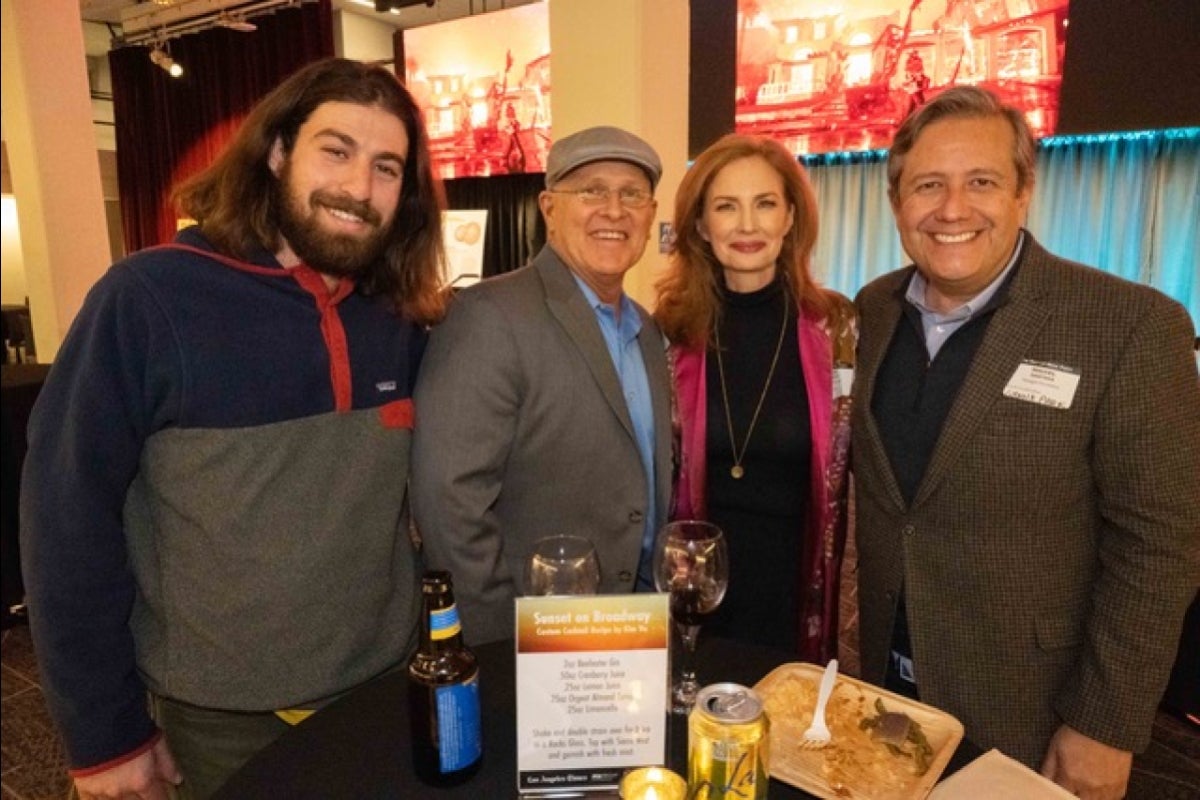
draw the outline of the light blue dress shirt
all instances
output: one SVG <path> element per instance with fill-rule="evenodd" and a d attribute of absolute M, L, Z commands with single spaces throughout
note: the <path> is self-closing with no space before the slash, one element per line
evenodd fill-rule
<path fill-rule="evenodd" d="M 642 325 L 641 315 L 629 297 L 622 292 L 619 319 L 615 307 L 601 301 L 596 293 L 577 276 L 573 276 L 595 314 L 602 334 L 619 379 L 633 425 L 637 444 L 646 477 L 648 503 L 644 524 L 642 547 L 638 570 L 637 591 L 653 591 L 652 554 L 657 516 L 654 465 L 654 417 L 648 377 L 638 338 Z"/>
<path fill-rule="evenodd" d="M 927 282 L 919 271 L 914 272 L 904 298 L 917 309 L 921 318 L 929 361 L 933 361 L 942 346 L 960 327 L 986 307 L 1014 266 L 1022 249 L 1025 235 L 1022 231 L 1008 263 L 999 275 L 974 298 L 948 313 L 942 315 L 925 304 Z"/>

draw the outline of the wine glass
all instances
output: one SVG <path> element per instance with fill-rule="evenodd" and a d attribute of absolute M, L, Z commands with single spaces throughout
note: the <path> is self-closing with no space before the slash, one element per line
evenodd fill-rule
<path fill-rule="evenodd" d="M 598 557 L 591 541 L 583 537 L 568 535 L 557 535 L 538 539 L 525 562 L 525 592 L 526 596 L 563 595 L 584 595 L 597 593 L 600 585 L 600 567 Z"/>
<path fill-rule="evenodd" d="M 686 713 L 690 710 L 700 687 L 695 674 L 694 657 L 697 637 L 703 619 L 718 607 L 727 589 L 729 570 L 727 542 L 720 528 L 712 523 L 692 520 L 669 522 L 657 535 L 654 553 L 653 569 L 657 590 L 670 593 L 670 609 L 683 645 L 684 654 L 680 678 L 672 689 L 673 713 Z"/>

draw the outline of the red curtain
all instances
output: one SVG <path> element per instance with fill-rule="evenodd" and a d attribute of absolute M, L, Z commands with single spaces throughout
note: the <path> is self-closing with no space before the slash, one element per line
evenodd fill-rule
<path fill-rule="evenodd" d="M 173 78 L 149 60 L 149 46 L 115 48 L 109 55 L 112 76 L 118 176 L 126 253 L 172 240 L 176 230 L 175 210 L 169 202 L 173 184 L 203 168 L 220 152 L 254 104 L 291 73 L 312 62 L 334 54 L 331 0 L 319 0 L 288 7 L 252 19 L 258 30 L 246 33 L 218 27 L 170 40 L 169 54 L 186 69 L 182 77 Z"/>

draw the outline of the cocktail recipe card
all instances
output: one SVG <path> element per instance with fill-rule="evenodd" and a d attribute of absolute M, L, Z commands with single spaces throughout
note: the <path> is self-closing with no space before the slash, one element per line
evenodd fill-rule
<path fill-rule="evenodd" d="M 669 594 L 648 594 L 517 598 L 516 603 L 517 791 L 529 794 L 616 788 L 626 768 L 665 763 L 669 675 Z"/>

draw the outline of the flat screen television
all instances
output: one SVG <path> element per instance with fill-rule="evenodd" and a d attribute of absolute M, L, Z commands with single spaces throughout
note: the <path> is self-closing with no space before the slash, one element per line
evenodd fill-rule
<path fill-rule="evenodd" d="M 952 85 L 971 84 L 990 89 L 1008 103 L 1022 109 L 1036 136 L 1190 127 L 1200 124 L 1200 6 L 1196 0 L 1148 0 L 1134 4 L 1117 4 L 1107 0 L 737 0 L 735 122 L 737 131 L 772 136 L 799 155 L 887 148 L 898 125 L 912 110 Z"/>
<path fill-rule="evenodd" d="M 551 140 L 549 3 L 535 3 L 404 30 L 403 40 L 405 84 L 421 106 L 429 134 L 436 172 L 444 179 L 542 171 Z"/>

